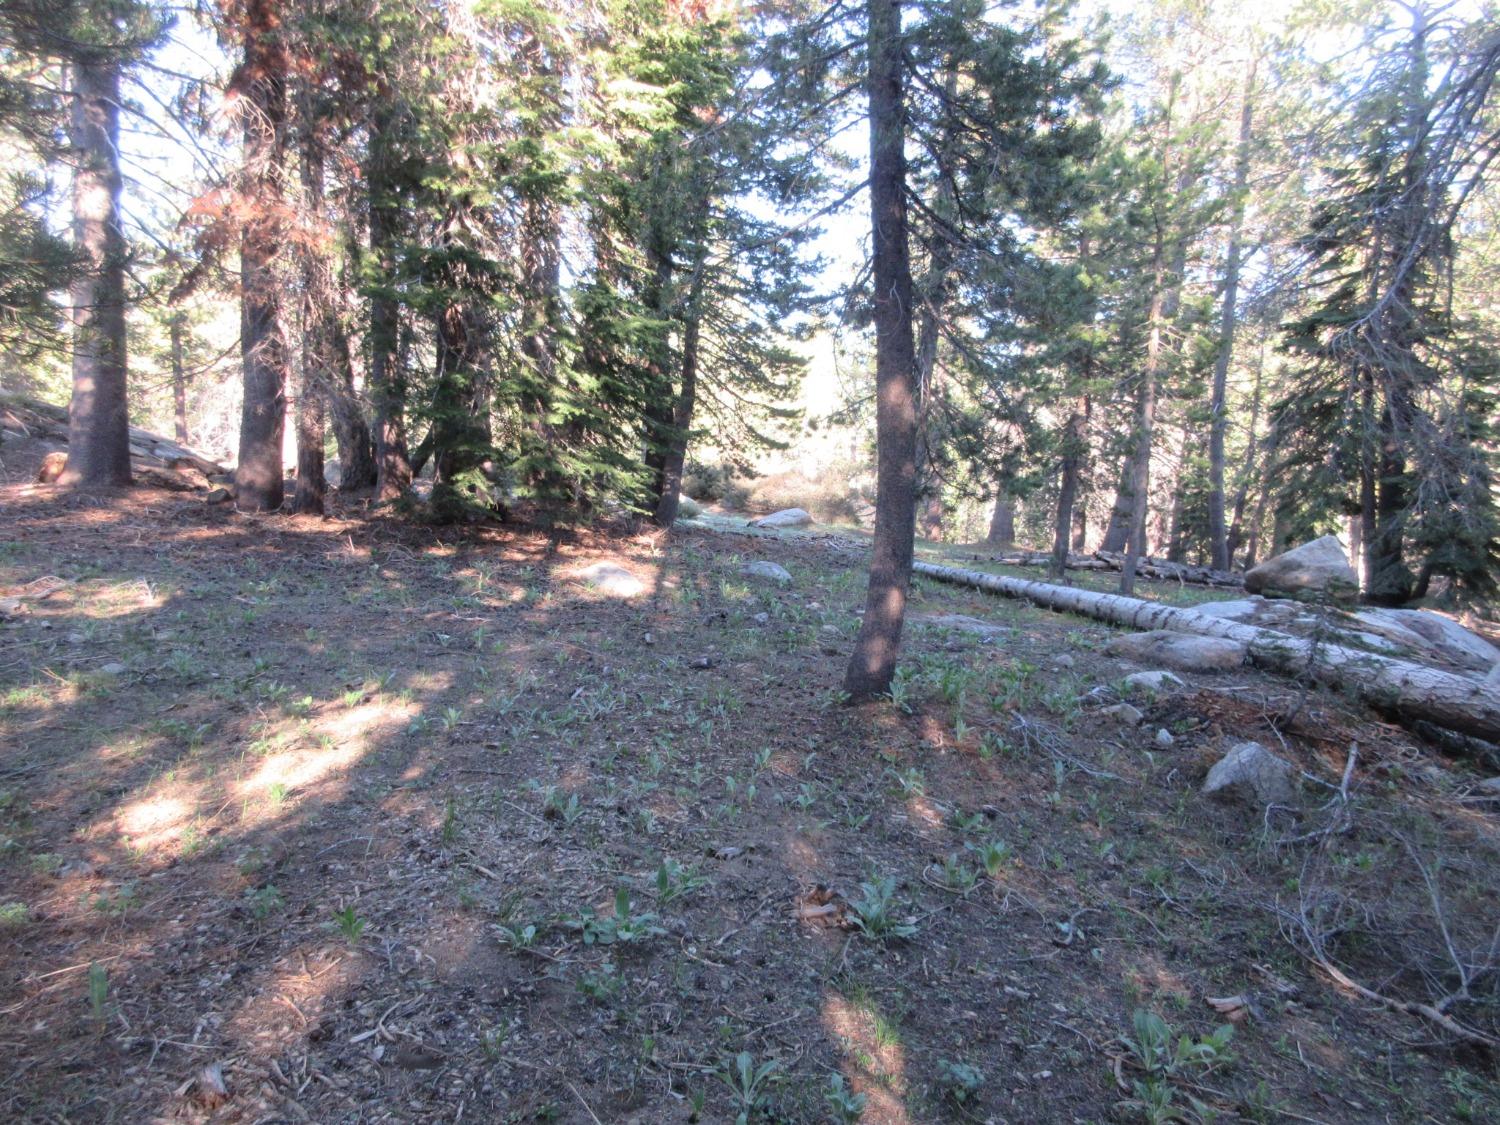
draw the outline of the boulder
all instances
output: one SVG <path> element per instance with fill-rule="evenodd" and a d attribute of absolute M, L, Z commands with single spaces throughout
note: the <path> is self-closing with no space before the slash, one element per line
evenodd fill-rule
<path fill-rule="evenodd" d="M 1352 600 L 1359 590 L 1357 577 L 1349 562 L 1344 548 L 1334 536 L 1328 535 L 1302 545 L 1264 562 L 1249 571 L 1244 578 L 1246 591 L 1253 594 L 1270 593 L 1302 598 L 1324 596 L 1336 600 Z"/>
<path fill-rule="evenodd" d="M 775 583 L 779 585 L 786 585 L 792 583 L 792 576 L 786 569 L 779 564 L 768 560 L 753 560 L 743 566 L 742 571 L 746 576 Z"/>
<path fill-rule="evenodd" d="M 631 598 L 645 592 L 645 584 L 633 572 L 614 564 L 601 562 L 595 564 L 580 572 L 579 577 L 589 585 L 607 596 L 621 598 Z"/>
<path fill-rule="evenodd" d="M 67 459 L 66 451 L 54 450 L 44 456 L 35 479 L 37 483 L 55 483 L 65 470 Z"/>
<path fill-rule="evenodd" d="M 1162 630 L 1128 634 L 1116 638 L 1105 647 L 1106 654 L 1139 662 L 1162 665 L 1175 670 L 1199 673 L 1226 671 L 1238 668 L 1244 663 L 1247 649 L 1243 644 L 1229 639 Z"/>
<path fill-rule="evenodd" d="M 684 495 L 679 497 L 678 510 L 678 517 L 684 519 L 695 519 L 703 516 L 703 508 L 698 502 L 690 497 Z"/>
<path fill-rule="evenodd" d="M 811 525 L 814 521 L 807 511 L 799 508 L 790 508 L 775 512 L 763 517 L 750 521 L 749 526 L 767 529 L 789 529 L 805 527 Z"/>
<path fill-rule="evenodd" d="M 1124 683 L 1127 689 L 1156 692 L 1171 686 L 1181 687 L 1185 686 L 1182 680 L 1170 671 L 1160 670 L 1153 670 L 1135 673 L 1125 677 Z"/>
<path fill-rule="evenodd" d="M 1295 795 L 1295 768 L 1287 761 L 1275 755 L 1257 742 L 1248 741 L 1236 744 L 1211 768 L 1202 790 L 1206 794 L 1215 794 L 1225 797 L 1242 797 L 1252 799 L 1260 805 L 1288 804 Z"/>

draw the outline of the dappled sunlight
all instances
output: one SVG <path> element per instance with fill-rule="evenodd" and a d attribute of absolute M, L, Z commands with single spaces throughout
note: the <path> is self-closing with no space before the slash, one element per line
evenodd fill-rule
<path fill-rule="evenodd" d="M 113 818 L 118 834 L 133 847 L 144 850 L 154 850 L 176 841 L 201 811 L 196 802 L 190 802 L 178 796 L 157 795 L 143 797 L 122 805 Z"/>
<path fill-rule="evenodd" d="M 945 818 L 941 809 L 925 795 L 914 793 L 906 797 L 905 806 L 907 815 L 912 823 L 929 832 L 937 831 L 944 827 Z"/>
<path fill-rule="evenodd" d="M 315 784 L 341 775 L 364 756 L 367 747 L 362 741 L 353 740 L 341 745 L 303 747 L 272 753 L 265 758 L 253 773 L 239 781 L 234 787 L 235 794 L 247 803 L 269 799 L 273 807 L 294 794 L 308 789 Z"/>
<path fill-rule="evenodd" d="M 909 1125 L 911 1120 L 903 1102 L 907 1085 L 905 1051 L 897 1030 L 886 1021 L 871 1001 L 856 1002 L 829 990 L 823 997 L 822 1024 L 844 1056 L 846 1072 L 854 1089 L 868 1098 L 864 1119 L 875 1125 Z"/>

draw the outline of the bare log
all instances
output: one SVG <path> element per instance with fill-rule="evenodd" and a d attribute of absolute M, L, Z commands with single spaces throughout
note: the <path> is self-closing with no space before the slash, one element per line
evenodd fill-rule
<path fill-rule="evenodd" d="M 1373 707 L 1390 712 L 1408 725 L 1423 721 L 1492 742 L 1500 742 L 1500 692 L 1487 681 L 1337 645 L 1290 636 L 1275 631 L 1148 601 L 917 561 L 914 573 L 936 580 L 1029 601 L 1127 627 L 1146 630 L 1162 629 L 1232 639 L 1245 645 L 1253 664 L 1282 674 L 1306 676 L 1330 686 L 1351 688 Z"/>

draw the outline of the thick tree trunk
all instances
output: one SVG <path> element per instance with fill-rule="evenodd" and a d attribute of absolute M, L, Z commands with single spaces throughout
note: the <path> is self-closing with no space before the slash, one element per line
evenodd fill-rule
<path fill-rule="evenodd" d="M 1236 325 L 1242 230 L 1249 170 L 1253 120 L 1253 102 L 1258 58 L 1252 57 L 1247 69 L 1242 97 L 1241 116 L 1235 169 L 1234 192 L 1225 265 L 1218 351 L 1215 360 L 1210 403 L 1208 527 L 1212 567 L 1226 571 L 1231 563 L 1225 508 L 1225 445 L 1227 377 L 1232 357 Z"/>
<path fill-rule="evenodd" d="M 1279 673 L 1311 678 L 1339 689 L 1353 689 L 1375 707 L 1393 712 L 1405 722 L 1426 721 L 1444 728 L 1491 741 L 1500 741 L 1500 692 L 1485 681 L 1322 642 L 1313 641 L 1192 611 L 1137 599 L 968 570 L 918 562 L 913 569 L 922 576 L 1016 598 L 1136 629 L 1161 629 L 1231 639 L 1245 644 L 1252 663 Z"/>
<path fill-rule="evenodd" d="M 1120 477 L 1111 511 L 1099 549 L 1114 552 L 1124 552 L 1130 534 L 1132 516 L 1131 483 L 1134 457 L 1128 452 L 1121 466 Z"/>
<path fill-rule="evenodd" d="M 1015 541 L 1015 499 L 1003 490 L 996 497 L 986 540 L 987 545 L 1000 547 L 1011 546 Z"/>
<path fill-rule="evenodd" d="M 898 658 L 913 559 L 916 474 L 916 362 L 912 315 L 912 286 L 906 210 L 906 124 L 903 97 L 903 46 L 900 0 L 867 0 L 868 77 L 871 163 L 870 187 L 873 252 L 874 318 L 876 333 L 877 481 L 876 516 L 865 612 L 844 681 L 845 692 L 856 701 L 888 692 Z"/>
<path fill-rule="evenodd" d="M 679 508 L 686 453 L 695 408 L 701 325 L 701 301 L 706 263 L 700 261 L 694 277 L 685 312 L 680 373 L 673 413 L 672 428 L 663 459 L 661 483 L 653 521 L 659 527 L 670 528 L 676 520 Z"/>
<path fill-rule="evenodd" d="M 74 487 L 101 488 L 130 485 L 124 285 L 125 246 L 119 211 L 122 182 L 118 159 L 120 74 L 118 61 L 82 50 L 71 65 L 72 87 L 70 142 L 77 160 L 72 195 L 74 243 L 83 268 L 71 291 L 74 331 L 67 463 L 58 483 Z"/>
<path fill-rule="evenodd" d="M 1149 553 L 1146 539 L 1149 504 L 1150 466 L 1155 420 L 1157 384 L 1163 346 L 1164 294 L 1162 271 L 1162 238 L 1158 231 L 1153 266 L 1153 291 L 1150 312 L 1147 358 L 1141 373 L 1137 390 L 1137 414 L 1129 470 L 1130 532 L 1126 544 L 1126 559 L 1121 573 L 1120 592 L 1127 595 L 1133 591 L 1138 558 Z"/>
<path fill-rule="evenodd" d="M 252 214 L 246 219 L 241 235 L 241 345 L 244 391 L 236 475 L 236 506 L 243 511 L 275 511 L 282 506 L 284 495 L 282 447 L 285 418 L 287 347 L 282 325 L 281 282 L 276 265 L 284 235 L 280 216 L 286 111 L 286 57 L 280 38 L 280 18 L 274 0 L 249 0 L 244 17 L 244 57 L 239 76 L 244 100 L 243 151 Z"/>
<path fill-rule="evenodd" d="M 387 163 L 391 159 L 388 121 L 383 113 L 377 113 L 372 129 L 367 175 L 370 204 L 369 226 L 370 252 L 377 270 L 377 280 L 370 298 L 369 363 L 368 383 L 374 414 L 374 440 L 376 471 L 375 500 L 390 501 L 404 496 L 411 487 L 413 471 L 409 455 L 405 413 L 406 379 L 400 348 L 400 309 L 394 294 L 397 267 L 396 240 L 399 227 L 399 210 Z"/>
<path fill-rule="evenodd" d="M 180 314 L 172 313 L 169 326 L 174 410 L 174 434 L 178 443 L 184 445 L 191 444 L 187 420 L 186 387 L 183 340 L 183 327 Z"/>
<path fill-rule="evenodd" d="M 1234 502 L 1232 518 L 1226 537 L 1226 554 L 1231 568 L 1242 541 L 1244 533 L 1244 514 L 1255 470 L 1259 449 L 1258 428 L 1262 397 L 1265 343 L 1262 339 L 1253 388 L 1246 451 Z"/>
<path fill-rule="evenodd" d="M 376 484 L 377 475 L 370 429 L 354 385 L 354 372 L 348 335 L 339 317 L 334 313 L 330 318 L 331 341 L 333 370 L 330 374 L 329 402 L 340 464 L 339 492 L 353 492 L 371 488 Z"/>
<path fill-rule="evenodd" d="M 327 264 L 315 238 L 308 238 L 299 249 L 302 288 L 301 327 L 302 342 L 295 410 L 297 445 L 297 474 L 292 510 L 300 514 L 325 514 L 326 488 L 324 446 L 326 431 L 326 400 L 332 376 L 333 332 L 336 322 L 327 275 Z M 323 223 L 323 162 L 317 139 L 310 132 L 304 137 L 301 168 L 302 198 L 306 218 L 314 224 Z"/>

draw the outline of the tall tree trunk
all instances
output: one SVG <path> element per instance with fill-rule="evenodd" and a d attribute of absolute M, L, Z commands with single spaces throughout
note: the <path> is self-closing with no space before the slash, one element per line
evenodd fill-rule
<path fill-rule="evenodd" d="M 284 496 L 282 456 L 287 363 L 277 262 L 284 235 L 280 218 L 286 111 L 286 57 L 281 38 L 281 21 L 276 0 L 249 0 L 244 14 L 243 61 L 238 79 L 245 105 L 243 132 L 244 163 L 252 213 L 243 226 L 241 241 L 241 345 L 244 390 L 236 474 L 236 506 L 243 511 L 274 511 L 281 507 Z"/>
<path fill-rule="evenodd" d="M 330 373 L 329 400 L 340 465 L 339 491 L 353 492 L 371 488 L 376 484 L 377 475 L 371 433 L 354 382 L 354 370 L 348 334 L 336 310 L 331 310 L 330 322 L 333 369 Z"/>
<path fill-rule="evenodd" d="M 1153 288 L 1149 316 L 1149 331 L 1146 361 L 1140 375 L 1137 391 L 1134 443 L 1129 464 L 1130 528 L 1120 582 L 1120 592 L 1126 595 L 1133 594 L 1138 559 L 1147 554 L 1147 518 L 1149 507 L 1150 465 L 1155 421 L 1157 384 L 1162 356 L 1165 300 L 1163 231 L 1158 227 L 1153 257 Z"/>
<path fill-rule="evenodd" d="M 1231 556 L 1225 517 L 1225 444 L 1227 376 L 1232 357 L 1236 325 L 1242 230 L 1249 171 L 1253 121 L 1253 104 L 1258 58 L 1253 56 L 1247 67 L 1242 98 L 1240 126 L 1236 158 L 1233 200 L 1225 265 L 1218 352 L 1215 359 L 1210 406 L 1209 463 L 1209 537 L 1212 568 L 1228 571 Z"/>
<path fill-rule="evenodd" d="M 987 545 L 999 547 L 1008 547 L 1015 543 L 1015 499 L 1002 489 L 996 497 L 986 540 Z"/>
<path fill-rule="evenodd" d="M 707 261 L 699 259 L 685 310 L 679 382 L 674 404 L 672 426 L 663 459 L 661 484 L 653 521 L 658 527 L 669 528 L 674 524 L 679 510 L 686 451 L 690 434 L 695 406 L 701 330 L 701 300 Z"/>
<path fill-rule="evenodd" d="M 120 73 L 118 60 L 83 48 L 71 63 L 72 91 L 70 141 L 77 162 L 72 189 L 73 238 L 83 268 L 71 291 L 73 322 L 72 393 L 69 411 L 67 462 L 58 483 L 74 487 L 99 488 L 130 485 L 124 283 L 125 246 L 119 211 L 122 182 L 118 159 Z"/>
<path fill-rule="evenodd" d="M 1259 449 L 1258 429 L 1262 398 L 1265 357 L 1265 341 L 1262 337 L 1253 386 L 1246 452 L 1235 497 L 1232 519 L 1226 537 L 1226 556 L 1228 563 L 1227 569 L 1232 568 L 1234 559 L 1243 538 L 1243 518 L 1255 470 Z"/>
<path fill-rule="evenodd" d="M 912 286 L 906 210 L 906 123 L 903 93 L 903 47 L 900 0 L 867 0 L 867 31 L 871 172 L 869 189 L 871 202 L 876 366 L 877 482 L 876 516 L 865 611 L 843 685 L 851 699 L 865 699 L 888 692 L 898 659 L 914 551 L 917 410 L 915 345 L 912 322 Z"/>
<path fill-rule="evenodd" d="M 191 443 L 187 420 L 186 385 L 183 339 L 183 326 L 180 313 L 173 312 L 169 324 L 174 413 L 174 435 L 178 443 L 185 446 Z"/>
<path fill-rule="evenodd" d="M 1081 463 L 1085 450 L 1085 423 L 1082 400 L 1074 407 L 1064 431 L 1063 452 L 1060 467 L 1059 492 L 1054 529 L 1054 538 L 1048 572 L 1050 577 L 1059 581 L 1065 579 L 1069 552 L 1069 537 L 1075 516 Z"/>
<path fill-rule="evenodd" d="M 324 220 L 324 170 L 319 142 L 309 129 L 303 140 L 301 168 L 302 201 L 306 219 L 314 225 L 313 237 L 305 238 L 299 250 L 302 287 L 301 328 L 302 344 L 295 407 L 297 446 L 297 474 L 292 510 L 297 513 L 324 515 L 326 490 L 324 444 L 326 435 L 326 404 L 333 360 L 333 331 L 336 319 L 329 290 L 327 263 L 317 233 Z"/>
<path fill-rule="evenodd" d="M 1128 541 L 1132 524 L 1132 501 L 1131 485 L 1134 461 L 1132 453 L 1127 452 L 1121 466 L 1119 483 L 1115 492 L 1115 497 L 1100 546 L 1101 551 L 1120 552 L 1124 550 Z"/>
<path fill-rule="evenodd" d="M 406 377 L 402 354 L 400 309 L 393 291 L 396 283 L 396 239 L 400 228 L 399 207 L 388 164 L 392 143 L 388 113 L 377 112 L 373 123 L 367 177 L 370 205 L 369 224 L 370 252 L 379 275 L 370 299 L 369 364 L 368 384 L 373 406 L 376 473 L 375 500 L 388 501 L 403 497 L 411 487 L 413 472 L 409 454 L 405 413 Z"/>

